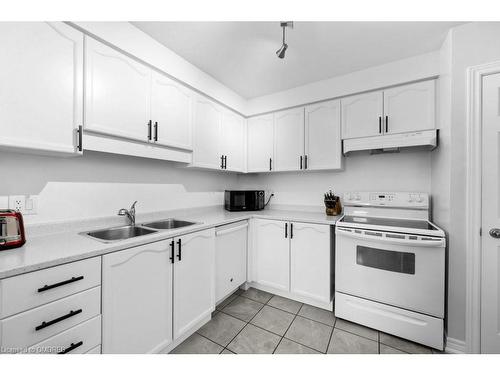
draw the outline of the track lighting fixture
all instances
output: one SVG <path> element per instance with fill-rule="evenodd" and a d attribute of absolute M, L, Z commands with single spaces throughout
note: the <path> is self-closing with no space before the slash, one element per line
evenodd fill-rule
<path fill-rule="evenodd" d="M 276 56 L 277 54 L 278 58 L 283 59 L 285 56 L 286 51 L 288 47 L 285 40 L 286 34 L 286 28 L 288 27 L 293 28 L 293 21 L 288 21 L 284 22 L 281 22 L 280 25 L 283 30 L 283 34 L 282 45 L 276 52 Z"/>

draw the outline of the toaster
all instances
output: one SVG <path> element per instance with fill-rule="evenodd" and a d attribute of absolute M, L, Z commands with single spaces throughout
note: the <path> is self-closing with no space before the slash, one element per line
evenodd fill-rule
<path fill-rule="evenodd" d="M 23 246 L 26 242 L 23 219 L 22 215 L 19 211 L 11 210 L 0 209 L 0 250 L 10 249 Z"/>

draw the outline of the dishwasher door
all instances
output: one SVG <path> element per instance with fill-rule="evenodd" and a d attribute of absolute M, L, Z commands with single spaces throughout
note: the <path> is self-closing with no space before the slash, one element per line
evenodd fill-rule
<path fill-rule="evenodd" d="M 216 228 L 216 277 L 215 294 L 217 303 L 221 301 L 235 290 L 241 285 L 246 282 L 247 276 L 247 262 L 248 220 L 222 226 Z"/>

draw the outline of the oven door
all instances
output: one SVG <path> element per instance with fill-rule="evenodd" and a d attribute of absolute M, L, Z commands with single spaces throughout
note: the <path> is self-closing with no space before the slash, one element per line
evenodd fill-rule
<path fill-rule="evenodd" d="M 350 228 L 336 227 L 336 243 L 335 282 L 336 290 L 340 292 L 441 318 L 444 316 L 445 256 L 445 238 L 408 235 Z"/>

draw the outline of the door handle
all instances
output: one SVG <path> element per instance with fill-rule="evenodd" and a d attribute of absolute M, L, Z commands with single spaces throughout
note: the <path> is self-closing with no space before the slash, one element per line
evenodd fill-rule
<path fill-rule="evenodd" d="M 221 169 L 224 169 L 224 155 L 221 155 Z"/>
<path fill-rule="evenodd" d="M 80 125 L 77 130 L 78 137 L 78 141 L 77 150 L 81 152 L 83 151 L 83 127 L 84 126 Z"/>
<path fill-rule="evenodd" d="M 388 116 L 385 116 L 385 131 L 387 134 L 388 130 Z"/>
<path fill-rule="evenodd" d="M 158 122 L 155 122 L 154 127 L 154 140 L 155 142 L 158 141 Z"/>
<path fill-rule="evenodd" d="M 173 239 L 170 244 L 171 250 L 171 256 L 169 258 L 172 264 L 174 263 L 175 244 L 175 242 Z"/>
<path fill-rule="evenodd" d="M 182 251 L 182 244 L 181 239 L 178 239 L 177 243 L 178 245 L 178 252 L 177 257 L 179 261 L 181 261 Z"/>
<path fill-rule="evenodd" d="M 227 155 L 225 155 L 224 158 L 224 169 L 227 169 Z"/>
<path fill-rule="evenodd" d="M 148 125 L 147 123 L 148 129 L 148 140 L 152 141 L 152 120 L 149 120 Z"/>
<path fill-rule="evenodd" d="M 293 223 L 290 223 L 290 239 L 293 239 Z"/>
<path fill-rule="evenodd" d="M 38 288 L 37 292 L 40 293 L 45 291 L 48 290 L 62 286 L 78 281 L 83 280 L 84 278 L 84 276 L 80 276 L 76 277 L 71 277 L 70 279 L 53 284 L 49 285 L 47 285 L 47 284 L 40 288 Z"/>
<path fill-rule="evenodd" d="M 500 238 L 500 229 L 498 228 L 494 228 L 490 230 L 489 233 L 491 237 L 498 239 Z"/>
<path fill-rule="evenodd" d="M 307 171 L 308 167 L 308 155 L 305 155 L 304 158 L 304 169 L 306 169 Z"/>
<path fill-rule="evenodd" d="M 66 354 L 83 345 L 83 341 L 80 341 L 76 343 L 71 343 L 70 346 L 58 353 L 59 354 Z"/>
<path fill-rule="evenodd" d="M 288 223 L 285 223 L 285 238 L 287 238 L 288 234 Z"/>
<path fill-rule="evenodd" d="M 269 171 L 272 171 L 272 158 L 269 158 Z"/>
<path fill-rule="evenodd" d="M 303 167 L 303 156 L 300 156 L 300 168 L 302 171 Z"/>
<path fill-rule="evenodd" d="M 77 311 L 71 310 L 69 313 L 57 318 L 50 321 L 49 322 L 43 321 L 39 326 L 35 327 L 35 330 L 38 331 L 52 325 L 62 321 L 78 314 L 82 313 L 82 309 L 75 310 Z"/>

